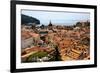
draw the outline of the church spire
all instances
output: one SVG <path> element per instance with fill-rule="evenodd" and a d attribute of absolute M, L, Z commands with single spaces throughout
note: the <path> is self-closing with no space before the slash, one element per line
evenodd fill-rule
<path fill-rule="evenodd" d="M 52 26 L 51 20 L 50 19 L 49 26 Z"/>

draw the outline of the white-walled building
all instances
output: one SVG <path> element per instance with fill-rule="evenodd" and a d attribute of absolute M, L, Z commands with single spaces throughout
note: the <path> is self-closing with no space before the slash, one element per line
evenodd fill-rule
<path fill-rule="evenodd" d="M 22 31 L 21 36 L 21 48 L 25 48 L 29 47 L 34 43 L 33 38 L 29 33 L 30 32 Z"/>

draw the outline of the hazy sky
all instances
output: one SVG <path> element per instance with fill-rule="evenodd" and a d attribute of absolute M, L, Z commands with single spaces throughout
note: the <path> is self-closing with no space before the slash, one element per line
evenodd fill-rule
<path fill-rule="evenodd" d="M 43 24 L 48 25 L 51 20 L 52 24 L 56 24 L 60 25 L 61 24 L 65 25 L 66 24 L 70 25 L 74 24 L 79 21 L 83 21 L 90 20 L 90 14 L 89 13 L 85 13 L 77 12 L 78 13 L 74 12 L 61 12 L 47 11 L 41 11 L 27 10 L 22 10 L 22 14 L 23 14 L 36 18 L 40 20 L 40 24 Z"/>

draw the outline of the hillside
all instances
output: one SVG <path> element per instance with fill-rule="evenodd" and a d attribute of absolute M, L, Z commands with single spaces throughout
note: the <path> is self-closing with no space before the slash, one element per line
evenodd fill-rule
<path fill-rule="evenodd" d="M 23 14 L 21 14 L 21 24 L 27 24 L 31 23 L 40 24 L 40 21 L 37 19 L 33 17 L 28 16 Z"/>

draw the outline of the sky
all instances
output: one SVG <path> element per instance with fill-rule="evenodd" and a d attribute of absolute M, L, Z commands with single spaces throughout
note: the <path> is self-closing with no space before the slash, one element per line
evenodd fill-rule
<path fill-rule="evenodd" d="M 27 10 L 22 10 L 21 13 L 22 14 L 30 16 L 35 18 L 39 20 L 40 20 L 40 24 L 48 25 L 51 20 L 52 24 L 63 25 L 72 25 L 76 23 L 77 22 L 81 21 L 85 21 L 90 20 L 90 14 L 89 13 L 75 12 L 64 12 L 58 11 L 60 12 L 52 11 L 41 11 Z"/>

